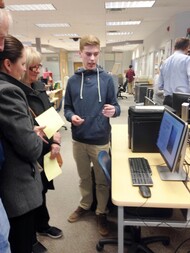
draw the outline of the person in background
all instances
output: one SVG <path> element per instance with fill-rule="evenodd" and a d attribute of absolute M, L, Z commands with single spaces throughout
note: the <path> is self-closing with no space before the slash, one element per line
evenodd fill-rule
<path fill-rule="evenodd" d="M 53 90 L 54 86 L 53 88 L 53 75 L 51 71 L 49 71 L 47 67 L 46 67 L 43 73 L 43 81 L 45 81 L 46 85 L 46 89 Z"/>
<path fill-rule="evenodd" d="M 9 232 L 10 227 L 7 215 L 2 202 L 1 197 L 0 199 L 0 253 L 10 253 L 10 245 L 8 240 Z M 4 40 L 8 33 L 8 30 L 12 22 L 12 19 L 8 11 L 4 10 L 1 9 L 4 8 L 4 2 L 2 1 L 0 1 L 0 52 L 2 52 L 4 48 Z M 1 141 L 0 144 L 0 170 L 1 170 L 4 160 L 4 153 Z"/>
<path fill-rule="evenodd" d="M 135 73 L 133 69 L 133 66 L 131 65 L 129 65 L 129 68 L 126 72 L 126 77 L 125 75 L 126 79 L 126 80 L 128 83 L 128 93 L 130 94 L 134 94 L 134 79 Z"/>
<path fill-rule="evenodd" d="M 164 96 L 163 93 L 164 91 L 163 90 L 159 90 L 158 87 L 159 70 L 159 68 L 156 68 L 155 70 L 155 74 L 153 84 L 153 101 L 157 103 L 159 105 L 163 105 Z"/>
<path fill-rule="evenodd" d="M 160 74 L 158 80 L 158 89 L 160 90 L 164 90 L 164 100 L 163 104 L 167 105 L 171 107 L 172 107 L 172 96 L 174 92 L 177 92 L 190 93 L 190 58 L 187 54 L 190 47 L 190 40 L 187 38 L 178 38 L 175 42 L 174 49 L 174 53 L 165 60 L 160 69 Z"/>
<path fill-rule="evenodd" d="M 91 168 L 91 164 L 92 162 L 95 177 L 97 205 L 96 210 L 98 229 L 99 233 L 103 236 L 106 236 L 109 232 L 107 224 L 107 205 L 109 197 L 109 187 L 103 172 L 98 162 L 98 153 L 102 150 L 109 151 L 110 146 L 111 128 L 109 121 L 109 117 L 116 117 L 120 115 L 120 107 L 117 101 L 115 92 L 114 83 L 111 75 L 107 74 L 102 68 L 98 68 L 97 64 L 100 52 L 100 42 L 98 38 L 92 35 L 88 35 L 80 38 L 80 54 L 83 64 L 83 68 L 80 68 L 68 81 L 65 97 L 64 110 L 64 114 L 67 120 L 71 122 L 73 145 L 73 154 L 77 167 L 78 172 L 80 179 L 80 185 L 81 199 L 80 204 L 76 210 L 69 216 L 68 221 L 73 222 L 77 221 L 90 210 L 93 200 Z"/>
<path fill-rule="evenodd" d="M 41 54 L 35 49 L 31 47 L 25 47 L 26 57 L 26 71 L 23 76 L 22 81 L 29 87 L 25 92 L 29 105 L 32 111 L 34 117 L 39 115 L 51 107 L 50 103 L 49 98 L 46 93 L 45 85 L 40 81 L 38 79 L 42 65 L 41 64 Z M 37 222 L 36 227 L 37 225 L 37 232 L 41 235 L 48 236 L 55 239 L 62 237 L 63 234 L 61 230 L 55 227 L 49 225 L 49 219 L 50 219 L 48 210 L 46 204 L 46 194 L 49 189 L 54 189 L 53 181 L 48 181 L 44 171 L 42 171 L 41 176 L 43 184 L 43 204 L 38 210 L 36 218 Z M 51 158 L 54 159 L 60 151 L 61 143 L 61 136 L 58 131 L 49 141 L 47 138 L 48 144 L 44 143 L 43 147 L 43 151 L 41 155 L 38 160 L 38 161 L 42 168 L 44 168 L 43 159 L 44 155 L 51 151 Z M 34 239 L 33 253 L 46 251 L 46 248 L 39 242 L 37 240 L 36 233 Z"/>
<path fill-rule="evenodd" d="M 4 41 L 4 51 L 0 53 L 0 102 L 0 126 L 1 140 L 4 151 L 5 160 L 0 171 L 0 195 L 9 219 L 10 225 L 10 230 L 9 239 L 12 253 L 32 253 L 32 239 L 33 241 L 35 214 L 37 209 L 42 203 L 42 184 L 37 162 L 37 158 L 41 155 L 43 142 L 45 141 L 43 132 L 44 126 L 39 127 L 39 126 L 34 127 L 32 117 L 31 117 L 26 96 L 22 90 L 25 85 L 19 81 L 25 70 L 25 54 L 24 47 L 19 40 L 12 36 L 8 35 Z"/>

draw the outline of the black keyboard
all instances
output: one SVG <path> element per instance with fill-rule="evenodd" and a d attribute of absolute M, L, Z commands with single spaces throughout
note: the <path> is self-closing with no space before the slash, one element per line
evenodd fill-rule
<path fill-rule="evenodd" d="M 145 158 L 139 157 L 135 157 L 137 158 L 128 158 L 129 160 L 130 170 L 132 179 L 132 183 L 134 186 L 138 186 L 143 185 L 151 186 L 153 185 L 152 176 L 151 178 L 152 172 L 150 166 L 148 162 Z"/>

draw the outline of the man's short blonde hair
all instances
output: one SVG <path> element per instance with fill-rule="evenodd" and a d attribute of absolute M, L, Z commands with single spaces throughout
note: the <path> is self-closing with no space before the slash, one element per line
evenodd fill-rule
<path fill-rule="evenodd" d="M 83 36 L 80 40 L 80 51 L 81 51 L 83 50 L 85 46 L 95 46 L 100 47 L 100 41 L 96 36 L 92 35 L 85 35 L 87 36 Z"/>

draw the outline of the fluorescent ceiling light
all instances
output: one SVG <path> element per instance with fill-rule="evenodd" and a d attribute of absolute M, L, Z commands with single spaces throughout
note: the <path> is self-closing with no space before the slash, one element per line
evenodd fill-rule
<path fill-rule="evenodd" d="M 139 44 L 131 44 L 127 45 L 119 46 L 114 46 L 112 47 L 112 51 L 123 51 L 121 52 L 126 51 L 131 51 L 135 49 L 138 45 Z"/>
<path fill-rule="evenodd" d="M 53 23 L 49 24 L 37 24 L 35 25 L 41 28 L 48 28 L 63 27 L 70 27 L 70 24 L 66 23 Z"/>
<path fill-rule="evenodd" d="M 106 25 L 109 26 L 115 26 L 130 25 L 138 25 L 142 22 L 140 21 L 121 21 L 119 22 L 106 22 Z"/>
<path fill-rule="evenodd" d="M 56 53 L 52 50 L 50 50 L 46 48 L 42 47 L 41 50 L 42 53 Z"/>
<path fill-rule="evenodd" d="M 117 39 L 119 40 L 115 39 L 108 39 L 107 41 L 106 39 L 106 44 L 112 43 L 125 42 L 126 44 L 126 40 L 124 39 Z"/>
<path fill-rule="evenodd" d="M 107 32 L 107 35 L 112 35 L 110 36 L 115 35 L 119 36 L 118 35 L 120 36 L 125 35 L 130 35 L 134 33 L 132 32 Z"/>
<path fill-rule="evenodd" d="M 68 37 L 79 37 L 79 35 L 77 34 L 53 34 L 53 36 L 58 37 L 65 37 L 63 36 Z"/>
<path fill-rule="evenodd" d="M 45 11 L 49 10 L 47 11 L 52 10 L 56 10 L 54 6 L 51 4 L 28 4 L 24 5 L 7 5 L 6 8 L 7 9 L 11 11 L 38 11 L 47 10 Z"/>
<path fill-rule="evenodd" d="M 106 2 L 105 4 L 105 8 L 108 9 L 118 9 L 135 8 L 145 8 L 152 7 L 155 2 L 156 1 L 127 1 L 125 2 Z"/>
<path fill-rule="evenodd" d="M 22 39 L 20 38 L 25 38 L 25 36 L 21 34 L 14 34 L 11 36 L 13 36 L 19 39 L 19 38 Z"/>
<path fill-rule="evenodd" d="M 30 41 L 22 41 L 22 44 L 25 46 L 32 46 L 32 42 Z"/>

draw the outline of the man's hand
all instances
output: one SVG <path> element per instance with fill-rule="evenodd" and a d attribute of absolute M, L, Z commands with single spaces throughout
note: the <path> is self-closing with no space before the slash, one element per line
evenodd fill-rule
<path fill-rule="evenodd" d="M 85 120 L 81 118 L 77 115 L 73 115 L 71 119 L 72 124 L 76 126 L 77 126 L 81 125 L 84 121 Z"/>
<path fill-rule="evenodd" d="M 115 107 L 114 106 L 109 104 L 105 104 L 103 109 L 102 112 L 105 117 L 112 117 L 115 113 Z"/>

